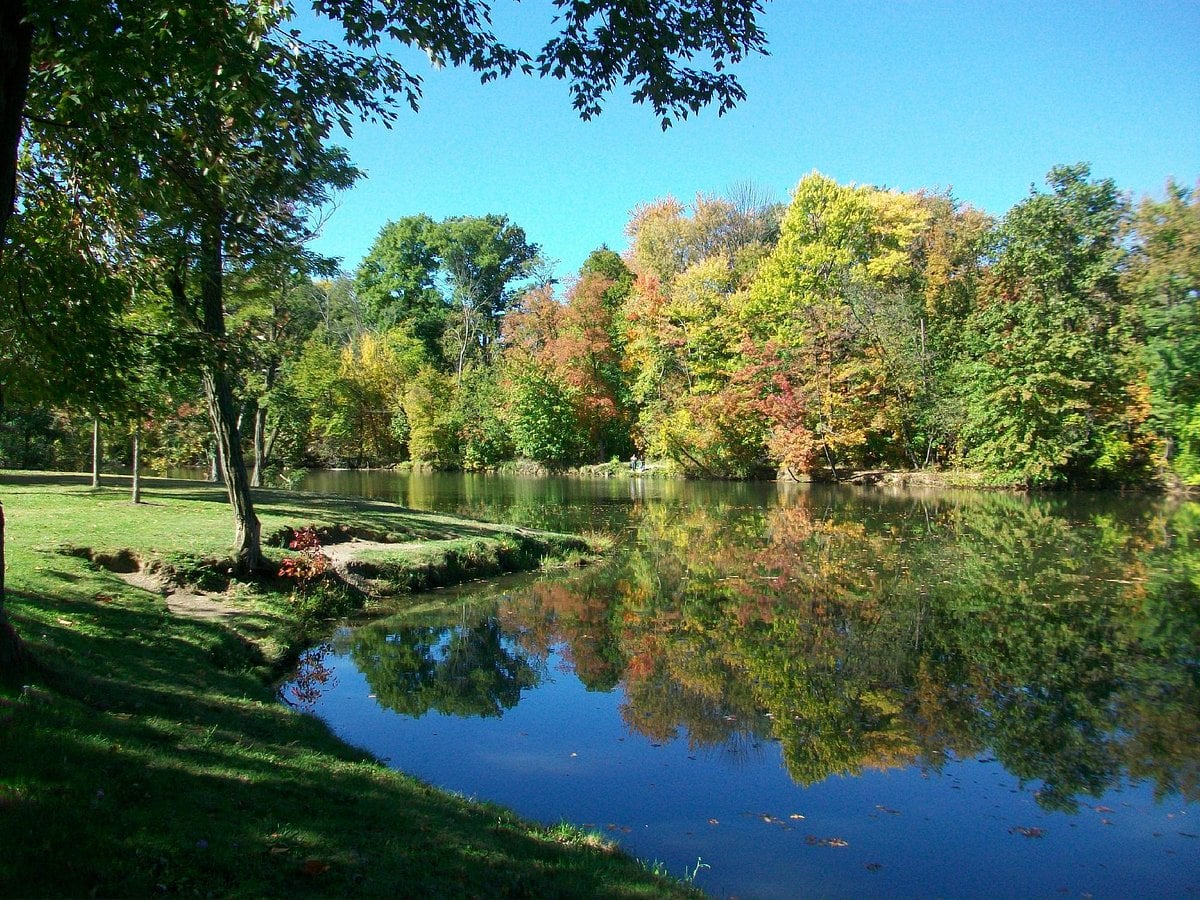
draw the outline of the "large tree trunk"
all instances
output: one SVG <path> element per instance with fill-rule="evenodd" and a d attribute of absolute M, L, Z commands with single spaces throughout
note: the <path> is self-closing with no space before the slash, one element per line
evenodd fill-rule
<path fill-rule="evenodd" d="M 16 177 L 18 156 L 31 62 L 33 31 L 31 26 L 23 21 L 26 16 L 25 0 L 4 0 L 0 5 L 0 255 L 4 249 L 7 223 L 14 210 L 16 197 Z"/>
<path fill-rule="evenodd" d="M 219 222 L 209 220 L 202 228 L 200 260 L 201 280 L 200 286 L 204 331 L 212 340 L 213 346 L 205 361 L 202 376 L 206 399 L 217 442 L 221 470 L 235 517 L 235 534 L 234 555 L 240 571 L 252 572 L 262 568 L 261 537 L 260 523 L 254 511 L 250 487 L 237 426 L 237 413 L 227 373 L 227 350 L 225 336 L 222 272 L 223 264 L 222 236 Z"/>
<path fill-rule="evenodd" d="M 19 636 L 7 618 L 5 589 L 4 530 L 5 523 L 3 507 L 0 503 L 0 680 L 11 681 L 17 678 L 30 667 L 31 659 Z"/>

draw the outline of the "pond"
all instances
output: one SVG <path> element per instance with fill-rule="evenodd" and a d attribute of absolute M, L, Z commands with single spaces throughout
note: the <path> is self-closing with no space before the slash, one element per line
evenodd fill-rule
<path fill-rule="evenodd" d="M 282 695 L 391 765 L 450 790 L 501 803 L 545 823 L 572 822 L 599 831 L 716 896 L 1176 896 L 1200 891 L 1200 505 L 1112 494 L 1044 496 L 652 481 L 317 473 L 302 488 L 374 496 L 420 507 L 563 530 L 601 529 L 621 535 L 618 549 L 599 565 L 427 594 L 400 616 L 341 628 L 307 654 Z"/>

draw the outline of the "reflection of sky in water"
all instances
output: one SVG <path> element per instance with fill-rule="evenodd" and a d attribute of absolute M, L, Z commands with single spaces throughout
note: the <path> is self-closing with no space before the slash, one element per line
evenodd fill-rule
<path fill-rule="evenodd" d="M 600 830 L 642 858 L 662 861 L 677 875 L 703 859 L 697 883 L 711 894 L 753 896 L 850 895 L 1065 896 L 1177 895 L 1200 889 L 1200 838 L 1200 809 L 1173 797 L 1155 805 L 1150 785 L 1128 786 L 1082 803 L 1078 814 L 1047 812 L 992 757 L 948 762 L 940 774 L 915 767 L 832 777 L 805 789 L 791 782 L 776 744 L 767 740 L 734 755 L 717 748 L 690 750 L 685 735 L 659 745 L 629 730 L 621 718 L 622 692 L 588 692 L 555 654 L 541 682 L 500 718 L 458 718 L 432 712 L 414 720 L 379 708 L 363 675 L 343 656 L 326 658 L 336 677 L 316 708 L 343 738 L 378 755 L 394 767 L 451 790 L 500 803 L 548 824 L 566 820 Z"/>

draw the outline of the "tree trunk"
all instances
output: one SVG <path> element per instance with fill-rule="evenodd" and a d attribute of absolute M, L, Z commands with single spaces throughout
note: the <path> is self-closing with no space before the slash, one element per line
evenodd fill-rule
<path fill-rule="evenodd" d="M 263 471 L 267 463 L 266 432 L 267 408 L 260 404 L 256 408 L 254 414 L 254 427 L 253 442 L 254 466 L 251 481 L 251 487 L 262 487 Z"/>
<path fill-rule="evenodd" d="M 141 422 L 139 418 L 135 423 L 132 439 L 132 503 L 137 504 L 141 503 L 140 462 L 140 446 Z"/>
<path fill-rule="evenodd" d="M 4 250 L 7 223 L 15 208 L 17 163 L 31 62 L 33 29 L 26 21 L 26 5 L 24 0 L 8 0 L 0 4 L 0 256 Z"/>
<path fill-rule="evenodd" d="M 0 503 L 0 680 L 11 681 L 17 678 L 29 668 L 31 660 L 19 636 L 7 618 L 5 589 L 4 532 L 5 523 L 3 507 Z"/>
<path fill-rule="evenodd" d="M 264 405 L 263 398 L 258 399 L 254 414 L 254 426 L 253 447 L 255 460 L 252 481 L 252 487 L 261 487 L 265 468 L 269 462 L 274 442 L 274 435 L 269 443 L 266 437 L 268 412 L 268 407 Z M 270 393 L 275 385 L 279 369 L 278 362 L 272 358 L 268 362 L 264 371 L 264 396 Z M 273 345 L 277 344 L 280 330 L 275 324 L 279 319 L 279 307 L 276 303 L 272 308 L 272 323 L 270 337 Z"/>
<path fill-rule="evenodd" d="M 101 485 L 101 475 L 102 451 L 101 428 L 100 421 L 98 417 L 93 419 L 92 476 L 91 486 L 98 489 Z"/>
<path fill-rule="evenodd" d="M 260 523 L 255 513 L 237 425 L 237 413 L 227 373 L 227 350 L 225 336 L 222 273 L 222 236 L 219 223 L 210 220 L 202 226 L 200 257 L 200 289 L 203 311 L 203 327 L 213 344 L 203 366 L 202 380 L 216 439 L 220 465 L 235 519 L 234 557 L 240 572 L 252 572 L 262 568 L 261 537 Z"/>
<path fill-rule="evenodd" d="M 215 484 L 223 482 L 222 473 L 221 452 L 214 433 L 213 441 L 209 449 L 209 472 L 207 480 Z"/>

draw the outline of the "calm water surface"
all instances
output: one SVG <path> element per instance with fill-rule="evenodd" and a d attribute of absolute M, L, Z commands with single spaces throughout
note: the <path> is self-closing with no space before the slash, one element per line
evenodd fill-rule
<path fill-rule="evenodd" d="M 1200 891 L 1200 506 L 1150 499 L 1084 495 L 1047 497 L 613 480 L 318 473 L 302 488 L 389 499 L 413 506 L 563 530 L 598 529 L 622 535 L 620 548 L 603 564 L 575 572 L 511 579 L 431 595 L 402 616 L 341 629 L 307 655 L 283 693 L 287 701 L 324 718 L 345 739 L 428 781 L 553 824 L 565 819 L 603 832 L 636 853 L 720 896 L 1188 896 Z"/>

